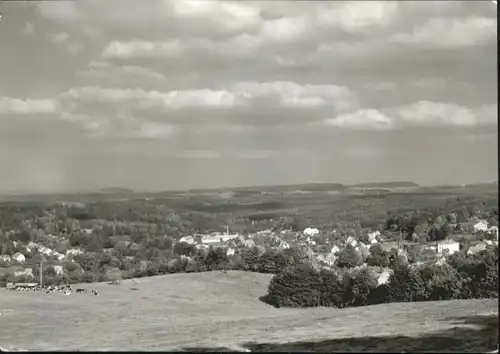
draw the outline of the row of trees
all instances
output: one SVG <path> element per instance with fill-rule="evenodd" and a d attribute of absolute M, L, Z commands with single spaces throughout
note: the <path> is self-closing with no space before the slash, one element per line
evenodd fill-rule
<path fill-rule="evenodd" d="M 420 210 L 413 210 L 410 212 L 400 212 L 390 213 L 390 216 L 385 220 L 384 230 L 401 232 L 404 239 L 410 240 L 414 235 L 426 238 L 431 241 L 437 241 L 442 240 L 455 231 L 468 231 L 463 229 L 462 224 L 471 221 L 478 221 L 480 218 L 485 219 L 492 225 L 498 226 L 498 203 L 497 199 L 485 200 L 481 202 L 474 200 L 461 200 L 458 198 L 455 200 L 448 200 L 446 204 L 438 208 L 432 208 Z"/>
<path fill-rule="evenodd" d="M 224 271 L 231 270 L 237 270 L 276 274 L 282 272 L 287 268 L 311 262 L 305 251 L 297 248 L 282 250 L 266 250 L 262 247 L 240 248 L 237 254 L 228 256 L 225 248 L 198 249 L 185 243 L 176 243 L 173 248 L 173 253 L 169 250 L 154 252 L 141 258 L 122 255 L 116 252 L 112 254 L 100 253 L 84 253 L 73 256 L 73 262 L 69 261 L 63 263 L 64 274 L 58 275 L 50 264 L 44 268 L 44 283 L 51 284 L 108 281 L 112 281 L 123 278 L 133 278 L 183 272 L 200 272 L 218 270 Z M 27 281 L 29 276 L 15 276 L 13 272 L 8 272 L 0 277 L 4 284 L 9 281 Z M 37 277 L 39 273 L 38 265 L 41 259 L 39 254 L 28 261 L 32 266 L 33 275 Z"/>
<path fill-rule="evenodd" d="M 332 306 L 340 308 L 385 303 L 445 300 L 456 299 L 489 298 L 498 297 L 498 247 L 488 249 L 478 254 L 469 256 L 461 252 L 449 257 L 448 263 L 443 265 L 432 265 L 420 268 L 397 262 L 392 263 L 393 273 L 386 284 L 378 286 L 376 277 L 366 268 L 357 271 L 335 270 L 316 270 L 308 265 L 290 268 L 281 273 L 274 276 L 270 283 L 267 296 L 263 300 L 276 307 L 301 307 Z"/>

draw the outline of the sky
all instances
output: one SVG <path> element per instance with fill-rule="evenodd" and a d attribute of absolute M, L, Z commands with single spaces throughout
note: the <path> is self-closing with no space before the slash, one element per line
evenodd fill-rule
<path fill-rule="evenodd" d="M 0 191 L 83 191 L 115 186 L 147 191 L 317 182 L 354 183 L 389 181 L 413 181 L 424 185 L 492 182 L 498 179 L 497 67 L 496 6 L 490 1 L 357 1 L 353 2 L 275 1 L 80 0 L 76 1 L 0 2 L 0 169 Z"/>

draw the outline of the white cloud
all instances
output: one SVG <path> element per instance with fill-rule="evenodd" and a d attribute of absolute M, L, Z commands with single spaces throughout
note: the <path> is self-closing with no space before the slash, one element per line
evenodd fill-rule
<path fill-rule="evenodd" d="M 425 101 L 421 101 L 410 105 L 394 109 L 394 114 L 407 123 L 423 125 L 448 125 L 471 126 L 495 123 L 497 120 L 497 105 L 482 106 L 475 108 L 471 108 L 463 107 L 454 103 L 445 103 Z"/>
<path fill-rule="evenodd" d="M 351 113 L 343 114 L 331 119 L 324 120 L 327 125 L 335 126 L 341 128 L 357 129 L 380 130 L 385 130 L 393 128 L 394 125 L 392 119 L 391 119 L 378 111 L 374 109 L 364 109 Z"/>
<path fill-rule="evenodd" d="M 59 118 L 64 121 L 70 122 L 76 124 L 82 128 L 88 135 L 88 136 L 93 138 L 100 137 L 107 135 L 111 129 L 111 124 L 110 120 L 106 117 L 98 115 L 92 115 L 77 113 L 70 112 L 62 112 Z"/>
<path fill-rule="evenodd" d="M 324 28 L 339 27 L 344 30 L 351 32 L 355 32 L 371 30 L 375 27 L 384 27 L 394 22 L 397 16 L 398 10 L 398 2 L 392 1 L 361 1 L 357 2 L 350 1 L 342 3 L 330 2 L 327 6 L 317 13 L 317 22 L 320 27 Z"/>
<path fill-rule="evenodd" d="M 259 22 L 259 26 L 254 31 L 242 33 L 223 39 L 216 40 L 211 38 L 195 37 L 179 39 L 171 39 L 164 41 L 133 40 L 129 41 L 112 41 L 103 50 L 102 57 L 106 59 L 118 58 L 122 59 L 148 57 L 177 57 L 182 55 L 206 53 L 215 54 L 230 57 L 257 55 L 256 51 L 261 50 L 260 55 L 268 55 L 264 51 L 272 48 L 277 45 L 285 45 L 308 39 L 314 41 L 314 36 L 325 30 L 318 27 L 317 19 L 303 14 L 292 17 L 282 17 Z M 202 7 L 210 7 L 214 2 L 196 2 Z M 325 22 L 333 26 L 336 18 L 332 18 Z M 365 28 L 369 23 L 356 25 Z"/>
<path fill-rule="evenodd" d="M 146 91 L 142 89 L 131 89 L 105 88 L 89 86 L 74 88 L 61 95 L 61 98 L 80 101 L 92 101 L 106 103 L 117 103 L 131 101 L 137 101 L 141 108 L 153 108 L 178 109 L 189 107 L 229 107 L 245 105 L 249 104 L 252 100 L 262 98 L 274 98 L 276 103 L 281 106 L 314 107 L 326 105 L 331 106 L 340 111 L 356 107 L 356 99 L 348 88 L 331 85 L 306 85 L 302 86 L 291 82 L 275 81 L 277 82 L 242 82 L 226 88 L 214 90 L 208 89 L 182 90 L 165 92 L 153 91 Z"/>
<path fill-rule="evenodd" d="M 127 65 L 115 66 L 108 62 L 98 61 L 93 61 L 89 63 L 89 69 L 83 70 L 76 73 L 78 77 L 95 80 L 100 83 L 107 82 L 124 83 L 130 81 L 139 85 L 151 82 L 166 82 L 167 80 L 165 76 L 149 68 L 139 66 Z"/>
<path fill-rule="evenodd" d="M 186 50 L 186 46 L 182 44 L 178 39 L 165 42 L 133 41 L 124 42 L 114 41 L 108 44 L 104 50 L 103 49 L 102 57 L 106 59 L 117 58 L 149 57 L 168 57 L 181 55 Z"/>
<path fill-rule="evenodd" d="M 381 112 L 373 109 L 362 109 L 352 113 L 343 114 L 333 118 L 325 120 L 321 123 L 342 128 L 377 130 L 383 130 L 407 126 L 471 126 L 497 124 L 498 115 L 497 104 L 480 106 L 481 107 L 468 108 L 452 103 L 446 103 L 423 101 L 404 106 L 388 108 Z"/>
<path fill-rule="evenodd" d="M 172 7 L 174 15 L 183 21 L 190 20 L 206 21 L 208 18 L 215 25 L 221 26 L 225 31 L 232 31 L 250 29 L 256 26 L 261 22 L 260 11 L 258 7 L 253 6 L 249 3 L 241 2 L 217 1 L 199 1 L 181 0 L 169 2 Z"/>
<path fill-rule="evenodd" d="M 152 108 L 156 107 L 168 109 L 180 109 L 193 106 L 204 107 L 228 107 L 238 105 L 245 102 L 235 95 L 223 90 L 212 90 L 206 89 L 164 92 L 154 91 L 146 91 L 142 89 L 112 89 L 88 86 L 86 87 L 73 88 L 61 95 L 62 100 L 92 101 L 104 103 L 117 103 L 138 101 L 140 108 Z"/>
<path fill-rule="evenodd" d="M 334 107 L 338 110 L 343 110 L 353 108 L 358 103 L 353 93 L 346 87 L 331 85 L 300 85 L 292 82 L 284 81 L 276 81 L 274 82 L 244 82 L 238 83 L 233 86 L 233 91 L 244 97 L 250 98 L 254 98 L 274 96 L 278 98 L 279 102 L 282 106 L 292 106 L 315 107 L 325 105 L 330 105 Z"/>
<path fill-rule="evenodd" d="M 69 38 L 70 37 L 68 33 L 64 32 L 59 32 L 61 33 L 50 34 L 49 36 L 50 40 L 54 42 L 55 43 L 61 43 L 66 42 Z"/>
<path fill-rule="evenodd" d="M 257 37 L 259 42 L 290 42 L 302 38 L 307 28 L 307 23 L 305 18 L 281 18 L 280 19 L 272 20 L 264 22 L 264 23 L 256 37 Z"/>
<path fill-rule="evenodd" d="M 74 23 L 82 19 L 82 12 L 78 11 L 78 4 L 71 2 L 50 2 L 48 3 L 41 3 L 36 5 L 38 9 L 44 17 L 51 19 L 55 19 L 63 21 L 69 23 Z"/>
<path fill-rule="evenodd" d="M 191 38 L 182 40 L 154 41 L 137 40 L 127 41 L 112 41 L 103 49 L 102 56 L 105 59 L 119 59 L 142 58 L 169 58 L 180 57 L 184 55 L 202 55 L 205 53 L 216 54 L 228 57 L 236 57 L 247 56 L 256 52 L 264 43 L 262 38 L 254 35 L 250 35 L 245 33 L 231 38 L 227 40 L 216 41 L 204 38 Z M 275 39 L 280 37 L 274 37 Z"/>
<path fill-rule="evenodd" d="M 26 114 L 48 114 L 56 112 L 58 109 L 58 105 L 57 101 L 50 99 L 24 99 L 4 97 L 0 97 L 0 113 L 5 115 L 9 114 L 13 115 L 17 114 L 21 115 Z"/>
<path fill-rule="evenodd" d="M 254 30 L 232 36 L 223 40 L 199 37 L 194 38 L 172 39 L 164 41 L 135 40 L 129 41 L 112 41 L 105 48 L 102 53 L 103 58 L 173 57 L 177 56 L 203 52 L 216 53 L 220 55 L 232 57 L 251 54 L 255 55 L 257 50 L 272 49 L 276 45 L 284 45 L 307 39 L 316 42 L 315 36 L 323 35 L 324 31 L 330 29 L 334 30 L 339 26 L 350 31 L 365 30 L 373 26 L 382 27 L 392 22 L 397 10 L 397 3 L 391 2 L 376 2 L 358 3 L 354 2 L 343 5 L 311 6 L 308 10 L 291 15 L 265 20 L 250 20 Z M 175 8 L 180 8 L 174 12 L 176 17 L 193 19 L 202 17 L 226 7 L 230 8 L 244 6 L 240 4 L 232 4 L 228 2 L 202 1 L 190 2 L 173 2 Z M 261 7 L 265 9 L 267 5 L 260 3 Z M 219 17 L 215 24 L 221 25 Z M 257 10 L 251 10 L 250 13 L 257 13 Z M 258 54 L 268 55 L 263 52 Z M 284 9 L 279 10 L 286 13 Z"/>
<path fill-rule="evenodd" d="M 403 33 L 397 34 L 392 37 L 392 41 L 396 42 L 414 44 L 423 44 L 446 47 L 467 46 L 473 46 L 492 41 L 496 41 L 497 29 L 497 24 L 496 19 L 476 16 L 463 19 L 435 18 L 429 20 L 422 25 L 415 28 L 412 33 Z"/>
<path fill-rule="evenodd" d="M 106 33 L 107 30 L 128 30 L 133 29 L 135 33 L 147 33 L 148 29 L 154 28 L 161 31 L 172 26 L 186 26 L 181 31 L 191 28 L 200 29 L 206 33 L 214 33 L 225 34 L 243 31 L 250 31 L 261 22 L 260 9 L 249 2 L 211 1 L 190 1 L 178 0 L 174 1 L 156 0 L 150 0 L 147 7 L 134 0 L 104 1 L 88 1 L 82 0 L 77 2 L 51 3 L 44 3 L 37 6 L 42 16 L 69 26 L 90 36 Z"/>

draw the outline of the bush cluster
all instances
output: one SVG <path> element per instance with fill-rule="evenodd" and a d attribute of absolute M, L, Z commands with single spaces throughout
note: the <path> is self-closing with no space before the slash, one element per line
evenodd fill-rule
<path fill-rule="evenodd" d="M 449 257 L 448 263 L 441 265 L 434 264 L 418 268 L 405 264 L 395 263 L 391 266 L 393 272 L 386 284 L 378 286 L 376 278 L 366 267 L 354 271 L 342 270 L 315 270 L 310 267 L 300 267 L 290 268 L 283 272 L 275 275 L 269 285 L 268 293 L 264 300 L 275 307 L 301 307 L 332 306 L 340 308 L 352 306 L 360 306 L 384 303 L 446 300 L 455 299 L 498 298 L 498 246 L 470 256 L 463 253 L 459 253 Z"/>

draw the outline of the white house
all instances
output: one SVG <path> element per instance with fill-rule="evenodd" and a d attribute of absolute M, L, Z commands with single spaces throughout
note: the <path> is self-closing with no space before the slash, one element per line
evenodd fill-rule
<path fill-rule="evenodd" d="M 437 265 L 442 265 L 446 264 L 446 260 L 443 256 L 443 258 L 441 258 L 437 261 L 434 263 Z"/>
<path fill-rule="evenodd" d="M 441 254 L 447 251 L 448 254 L 454 254 L 454 253 L 459 251 L 460 247 L 458 242 L 451 240 L 445 240 L 440 242 L 439 242 L 437 246 L 438 253 Z"/>
<path fill-rule="evenodd" d="M 471 254 L 477 253 L 482 251 L 485 250 L 487 245 L 484 243 L 480 243 L 472 247 L 470 247 L 467 253 L 468 254 L 470 255 Z"/>
<path fill-rule="evenodd" d="M 347 244 L 351 244 L 355 248 L 358 243 L 356 239 L 355 239 L 352 236 L 348 237 L 348 238 L 345 243 L 347 246 Z"/>
<path fill-rule="evenodd" d="M 66 251 L 66 256 L 73 255 L 77 255 L 83 253 L 81 250 L 77 249 L 70 249 Z"/>
<path fill-rule="evenodd" d="M 182 237 L 179 241 L 180 242 L 184 242 L 190 244 L 194 244 L 195 242 L 194 237 L 192 236 L 186 236 Z"/>
<path fill-rule="evenodd" d="M 236 234 L 231 234 L 233 235 L 227 234 L 221 234 L 217 233 L 215 234 L 207 235 L 203 235 L 200 241 L 204 244 L 210 244 L 221 243 L 226 242 L 230 240 L 235 239 L 240 235 Z"/>
<path fill-rule="evenodd" d="M 335 254 L 340 251 L 340 248 L 338 246 L 334 245 L 331 250 L 330 252 L 331 254 Z"/>
<path fill-rule="evenodd" d="M 63 275 L 63 266 L 59 265 L 52 265 L 52 267 L 57 275 Z"/>
<path fill-rule="evenodd" d="M 359 242 L 359 247 L 363 248 L 368 250 L 369 248 L 369 246 L 368 246 L 362 242 Z"/>
<path fill-rule="evenodd" d="M 369 242 L 372 243 L 373 240 L 377 241 L 377 238 L 380 237 L 381 234 L 379 230 L 367 234 Z"/>
<path fill-rule="evenodd" d="M 38 245 L 32 241 L 30 241 L 26 246 L 26 248 L 28 252 L 32 252 L 33 248 L 39 247 L 38 246 Z"/>
<path fill-rule="evenodd" d="M 274 236 L 271 241 L 273 245 L 281 249 L 287 249 L 290 247 L 288 243 L 280 238 L 276 236 Z"/>
<path fill-rule="evenodd" d="M 222 240 L 220 236 L 219 235 L 215 236 L 209 235 L 204 235 L 202 238 L 201 242 L 204 244 L 213 244 L 222 242 Z"/>
<path fill-rule="evenodd" d="M 314 236 L 318 234 L 319 232 L 320 231 L 316 228 L 306 228 L 305 230 L 304 228 L 303 234 L 309 236 Z"/>
<path fill-rule="evenodd" d="M 222 234 L 224 235 L 220 235 L 220 237 L 222 240 L 222 242 L 226 242 L 230 240 L 232 240 L 238 238 L 239 234 Z"/>
<path fill-rule="evenodd" d="M 308 237 L 306 241 L 310 244 L 312 245 L 316 245 L 316 242 L 309 237 Z"/>
<path fill-rule="evenodd" d="M 56 256 L 59 261 L 63 260 L 65 257 L 65 255 L 57 252 L 54 252 L 55 257 Z"/>
<path fill-rule="evenodd" d="M 244 246 L 248 248 L 254 247 L 255 246 L 255 242 L 253 240 L 249 239 L 244 241 Z"/>
<path fill-rule="evenodd" d="M 478 232 L 482 231 L 483 232 L 487 232 L 488 230 L 488 222 L 484 220 L 480 220 L 474 225 L 473 230 L 474 228 L 474 232 Z"/>
<path fill-rule="evenodd" d="M 53 254 L 53 250 L 49 248 L 42 245 L 39 245 L 38 247 L 38 251 L 43 254 L 49 256 Z"/>
<path fill-rule="evenodd" d="M 391 269 L 384 269 L 384 270 L 379 276 L 377 280 L 377 286 L 383 285 L 388 283 L 390 277 L 393 272 Z"/>
<path fill-rule="evenodd" d="M 25 256 L 22 254 L 18 252 L 12 256 L 12 259 L 19 263 L 24 263 L 26 260 Z"/>
<path fill-rule="evenodd" d="M 14 275 L 15 277 L 24 276 L 28 276 L 33 277 L 33 272 L 32 268 L 26 268 L 22 269 L 17 269 L 14 271 Z"/>
<path fill-rule="evenodd" d="M 335 263 L 337 259 L 337 255 L 336 257 L 333 253 L 330 253 L 325 257 L 324 262 L 330 266 L 333 266 Z"/>
<path fill-rule="evenodd" d="M 235 249 L 233 248 L 228 248 L 226 254 L 227 256 L 231 256 L 235 254 Z"/>

